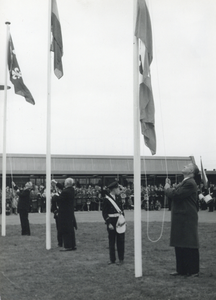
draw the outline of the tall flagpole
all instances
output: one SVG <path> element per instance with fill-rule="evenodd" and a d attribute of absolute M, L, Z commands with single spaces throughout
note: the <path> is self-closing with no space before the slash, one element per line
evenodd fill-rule
<path fill-rule="evenodd" d="M 46 248 L 47 250 L 51 249 L 51 204 L 50 206 L 51 196 L 50 190 L 51 188 L 51 53 L 50 49 L 51 45 L 51 1 L 53 0 L 48 0 L 48 36 L 47 63 L 47 123 L 46 144 Z"/>
<path fill-rule="evenodd" d="M 8 46 L 10 31 L 10 22 L 6 22 L 7 29 L 6 38 L 6 44 L 5 73 L 4 95 L 4 106 L 3 125 L 3 146 L 2 165 L 2 217 L 1 232 L 2 236 L 6 236 L 6 147 L 7 121 L 7 84 L 8 72 L 7 68 L 8 58 Z"/>
<path fill-rule="evenodd" d="M 134 245 L 135 273 L 135 277 L 142 277 L 142 242 L 141 219 L 141 168 L 140 147 L 140 120 L 139 97 L 139 77 L 138 73 L 139 59 L 139 53 L 138 49 L 139 49 L 138 39 L 134 34 L 133 39 L 133 89 L 134 111 Z M 134 29 L 135 31 L 135 26 L 137 14 L 137 0 L 134 0 Z"/>

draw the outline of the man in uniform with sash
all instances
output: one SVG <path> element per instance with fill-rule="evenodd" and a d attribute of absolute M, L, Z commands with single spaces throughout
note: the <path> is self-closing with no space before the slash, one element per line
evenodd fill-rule
<path fill-rule="evenodd" d="M 119 211 L 123 212 L 123 206 L 121 201 L 120 192 L 120 188 L 118 182 L 113 182 L 108 186 L 110 193 L 107 193 L 106 197 L 105 198 L 104 197 L 102 214 L 104 219 L 107 226 L 109 243 L 109 252 L 110 260 L 108 264 L 111 265 L 111 264 L 115 264 L 116 259 L 115 250 L 115 242 L 117 245 L 117 249 L 119 261 L 117 264 L 122 265 L 124 261 L 124 249 L 125 237 L 125 233 L 119 233 L 116 231 L 116 227 L 119 217 L 121 213 Z M 115 209 L 117 208 L 115 204 L 119 207 L 119 210 Z M 114 205 L 113 206 L 112 201 L 114 201 Z"/>

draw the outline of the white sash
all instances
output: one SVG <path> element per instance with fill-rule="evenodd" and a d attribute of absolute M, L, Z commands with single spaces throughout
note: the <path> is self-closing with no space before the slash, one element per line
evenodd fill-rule
<path fill-rule="evenodd" d="M 122 211 L 121 210 L 114 200 L 107 195 L 106 196 L 106 197 L 111 203 L 117 211 L 118 213 L 122 214 Z"/>
<path fill-rule="evenodd" d="M 117 233 L 119 233 L 120 234 L 125 232 L 126 230 L 126 221 L 124 215 L 123 217 L 123 213 L 119 207 L 113 199 L 111 199 L 107 194 L 106 197 L 111 203 L 120 215 L 119 215 L 116 225 L 116 229 Z"/>

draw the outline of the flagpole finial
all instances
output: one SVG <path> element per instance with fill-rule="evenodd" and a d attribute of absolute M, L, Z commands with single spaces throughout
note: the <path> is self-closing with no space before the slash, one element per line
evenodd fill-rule
<path fill-rule="evenodd" d="M 8 21 L 4 23 L 7 25 L 8 25 L 12 24 Z"/>

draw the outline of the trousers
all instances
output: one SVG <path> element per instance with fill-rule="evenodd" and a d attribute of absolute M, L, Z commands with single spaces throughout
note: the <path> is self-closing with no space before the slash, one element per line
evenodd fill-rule
<path fill-rule="evenodd" d="M 214 208 L 214 202 L 212 200 L 208 205 L 209 209 L 209 212 L 213 212 Z"/>
<path fill-rule="evenodd" d="M 63 232 L 62 233 L 62 239 L 64 246 L 64 248 L 70 248 L 74 249 L 76 247 L 75 232 L 74 227 L 73 227 L 69 230 L 71 231 Z"/>
<path fill-rule="evenodd" d="M 125 233 L 120 234 L 116 232 L 116 231 L 115 227 L 114 230 L 111 230 L 108 228 L 109 250 L 110 260 L 111 262 L 115 262 L 116 260 L 115 247 L 115 243 L 117 244 L 117 248 L 118 256 L 119 260 L 124 260 L 124 251 L 125 237 Z"/>
<path fill-rule="evenodd" d="M 56 222 L 57 236 L 58 246 L 62 247 L 63 243 L 62 235 L 60 231 L 59 230 L 59 223 L 58 216 L 56 216 L 55 221 Z"/>
<path fill-rule="evenodd" d="M 189 248 L 185 248 L 175 247 L 176 263 L 176 270 L 179 274 L 184 275 L 190 275 L 199 273 L 199 249 Z"/>
<path fill-rule="evenodd" d="M 21 225 L 21 234 L 24 235 L 28 235 L 32 234 L 30 232 L 30 227 L 28 217 L 28 211 L 24 210 L 20 210 L 19 213 Z"/>

